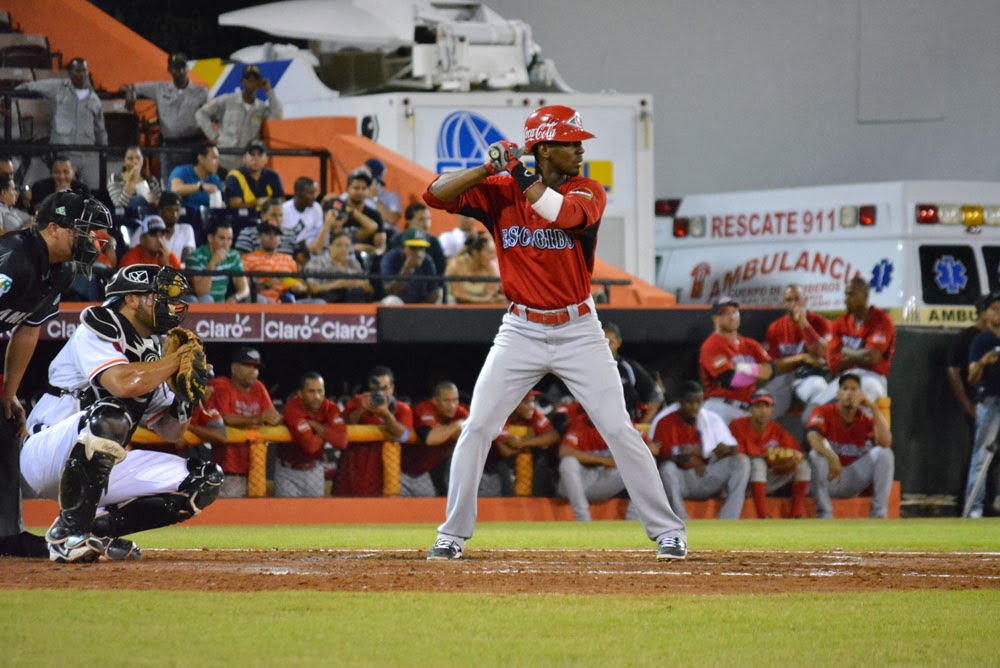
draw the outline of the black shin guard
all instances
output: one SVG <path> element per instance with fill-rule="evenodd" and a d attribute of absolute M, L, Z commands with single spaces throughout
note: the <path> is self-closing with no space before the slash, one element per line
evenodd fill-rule
<path fill-rule="evenodd" d="M 99 500 L 106 489 L 111 471 L 117 460 L 113 456 L 102 453 L 96 453 L 88 460 L 86 456 L 84 443 L 77 443 L 71 452 L 61 476 L 59 494 L 60 512 L 58 521 L 52 532 L 52 538 L 57 540 L 72 535 L 90 534 Z"/>

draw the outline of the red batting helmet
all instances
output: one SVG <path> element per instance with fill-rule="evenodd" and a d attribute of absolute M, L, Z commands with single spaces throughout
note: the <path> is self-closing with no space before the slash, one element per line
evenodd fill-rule
<path fill-rule="evenodd" d="M 539 108 L 529 116 L 525 123 L 525 151 L 530 152 L 535 144 L 543 142 L 576 142 L 596 137 L 583 129 L 579 113 L 571 108 L 557 105 Z"/>

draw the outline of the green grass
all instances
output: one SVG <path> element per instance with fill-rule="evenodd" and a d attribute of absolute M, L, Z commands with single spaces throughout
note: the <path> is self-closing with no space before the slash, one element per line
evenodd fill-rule
<path fill-rule="evenodd" d="M 867 550 L 909 551 L 1000 551 L 1000 518 L 974 521 L 954 519 L 912 519 L 893 521 L 845 520 L 750 521 L 728 522 L 701 520 L 688 523 L 689 549 L 738 550 L 827 550 L 839 548 L 850 551 Z M 182 525 L 140 534 L 136 539 L 143 548 L 348 549 L 428 549 L 435 537 L 435 528 L 428 525 L 382 525 L 195 527 Z M 617 521 L 582 524 L 566 522 L 483 523 L 479 525 L 468 549 L 653 549 L 638 523 Z"/>
<path fill-rule="evenodd" d="M 997 664 L 996 644 L 987 621 L 1000 617 L 1000 593 L 995 589 L 957 592 L 898 592 L 748 596 L 638 596 L 514 595 L 502 597 L 451 593 L 326 593 L 305 591 L 237 593 L 41 590 L 0 592 L 0 666 L 65 666 L 68 660 L 144 666 L 653 666 L 846 666 L 915 665 L 980 666 Z M 690 522 L 690 549 L 737 550 L 960 551 L 1000 552 L 1000 520 L 892 520 Z M 143 548 L 278 549 L 427 549 L 435 537 L 432 525 L 337 526 L 291 527 L 172 527 L 137 536 Z M 653 549 L 638 524 L 625 522 L 562 523 L 482 523 L 469 547 L 474 549 Z"/>

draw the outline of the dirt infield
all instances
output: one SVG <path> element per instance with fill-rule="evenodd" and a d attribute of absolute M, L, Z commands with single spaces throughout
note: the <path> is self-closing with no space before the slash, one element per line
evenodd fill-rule
<path fill-rule="evenodd" d="M 723 594 L 1000 589 L 1000 553 L 929 553 L 721 551 L 698 551 L 682 562 L 657 562 L 652 551 L 525 551 L 473 550 L 458 562 L 426 562 L 423 551 L 326 551 L 148 550 L 141 562 L 108 562 L 70 566 L 25 559 L 0 559 L 0 589 L 81 589 L 188 590 L 230 592 L 289 590 L 388 592 L 410 591 L 509 594 L 569 593 L 585 595 L 604 594 Z"/>

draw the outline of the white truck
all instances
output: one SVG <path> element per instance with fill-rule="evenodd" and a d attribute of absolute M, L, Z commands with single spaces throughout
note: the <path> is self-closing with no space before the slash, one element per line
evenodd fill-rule
<path fill-rule="evenodd" d="M 898 323 L 934 326 L 965 326 L 975 321 L 973 304 L 980 295 L 1000 289 L 1000 182 L 934 181 L 902 181 L 694 195 L 678 200 L 660 200 L 655 225 L 656 285 L 676 295 L 679 304 L 708 304 L 721 295 L 730 295 L 744 305 L 779 307 L 784 287 L 793 282 L 803 287 L 811 310 L 822 312 L 842 311 L 845 284 L 856 275 L 869 281 L 871 303 L 889 311 Z"/>

